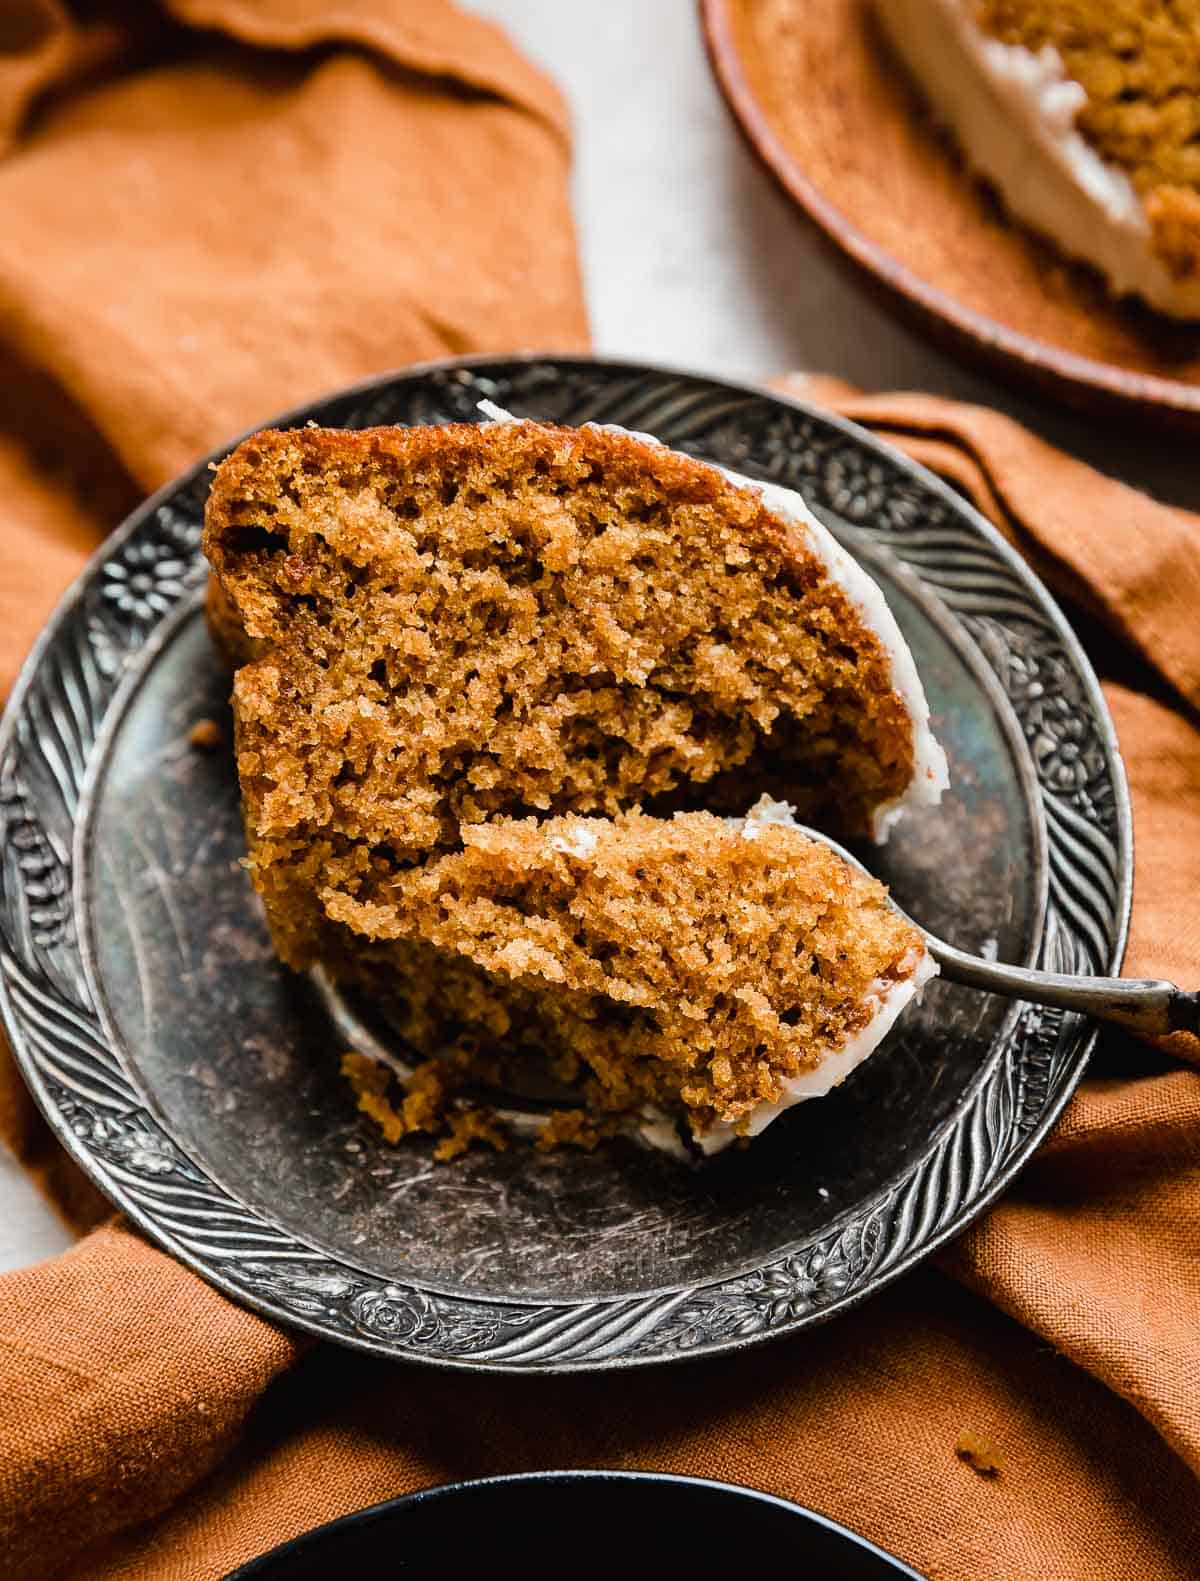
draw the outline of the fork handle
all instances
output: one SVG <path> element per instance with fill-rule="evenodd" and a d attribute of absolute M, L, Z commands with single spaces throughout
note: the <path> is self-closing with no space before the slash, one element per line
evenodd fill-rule
<path fill-rule="evenodd" d="M 1200 992 L 1185 991 L 1166 981 L 1064 975 L 986 961 L 929 937 L 928 948 L 947 980 L 1016 999 L 1086 1015 L 1148 1037 L 1159 1037 L 1184 1030 L 1200 1036 Z"/>

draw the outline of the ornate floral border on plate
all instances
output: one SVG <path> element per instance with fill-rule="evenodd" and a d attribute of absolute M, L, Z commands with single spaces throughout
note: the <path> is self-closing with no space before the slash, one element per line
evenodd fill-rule
<path fill-rule="evenodd" d="M 219 1288 L 273 1317 L 347 1344 L 430 1363 L 502 1370 L 546 1371 L 626 1366 L 737 1348 L 823 1319 L 882 1285 L 964 1227 L 1011 1179 L 1062 1110 L 1085 1066 L 1095 1031 L 1079 1018 L 1027 1006 L 984 1078 L 907 1177 L 799 1250 L 735 1279 L 641 1298 L 541 1305 L 467 1299 L 369 1276 L 312 1248 L 250 1211 L 210 1179 L 157 1122 L 104 1031 L 81 953 L 79 902 L 72 879 L 74 835 L 86 812 L 88 763 L 122 680 L 151 659 L 174 614 L 196 596 L 205 576 L 197 545 L 209 478 L 208 457 L 145 504 L 110 538 L 63 601 L 20 676 L 0 731 L 0 999 L 18 1063 L 53 1128 L 95 1183 L 149 1235 Z M 588 358 L 472 358 L 389 375 L 277 419 L 345 426 L 472 419 L 483 395 L 519 413 L 572 424 L 595 420 L 651 431 L 676 448 L 796 487 L 845 539 L 867 536 L 913 568 L 969 629 L 1012 704 L 1036 764 L 1048 835 L 1050 894 L 1041 961 L 1055 971 L 1108 972 L 1119 964 L 1127 927 L 1132 867 L 1129 805 L 1111 721 L 1086 657 L 1047 593 L 994 530 L 938 480 L 845 420 L 754 389 L 676 372 Z"/>

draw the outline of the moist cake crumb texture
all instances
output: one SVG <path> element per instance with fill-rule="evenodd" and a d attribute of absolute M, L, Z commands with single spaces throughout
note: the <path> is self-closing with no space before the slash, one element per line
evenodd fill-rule
<path fill-rule="evenodd" d="M 920 937 L 885 906 L 882 889 L 791 828 L 764 824 L 756 839 L 696 805 L 742 813 L 760 791 L 781 782 L 804 816 L 825 812 L 852 833 L 870 830 L 875 809 L 902 798 L 914 774 L 913 722 L 892 684 L 888 652 L 801 532 L 713 469 L 617 432 L 520 423 L 411 429 L 264 432 L 243 443 L 215 475 L 205 528 L 212 630 L 235 665 L 236 748 L 252 875 L 282 960 L 300 970 L 321 962 L 335 979 L 370 987 L 426 1062 L 400 1094 L 389 1074 L 354 1052 L 344 1062 L 362 1106 L 392 1139 L 418 1130 L 447 1132 L 443 1152 L 505 1136 L 464 1093 L 465 1075 L 504 1078 L 503 1061 L 536 1052 L 586 1087 L 588 1113 L 559 1114 L 543 1141 L 595 1145 L 612 1116 L 655 1103 L 686 1111 L 694 1130 L 740 1120 L 872 1015 L 871 984 L 910 974 Z"/>
<path fill-rule="evenodd" d="M 700 811 L 660 820 L 635 811 L 614 818 L 499 821 L 464 830 L 464 848 L 398 875 L 387 901 L 328 896 L 331 915 L 361 941 L 343 970 L 384 1003 L 407 1042 L 426 1054 L 465 1048 L 476 1070 L 525 1053 L 548 1057 L 561 1080 L 583 1080 L 589 1109 L 600 1114 L 656 1107 L 685 1114 L 697 1135 L 719 1120 L 737 1127 L 759 1104 L 779 1101 L 786 1080 L 811 1069 L 870 1024 L 886 985 L 910 976 L 924 949 L 920 934 L 887 904 L 885 888 L 788 824 L 764 821 L 745 826 Z"/>

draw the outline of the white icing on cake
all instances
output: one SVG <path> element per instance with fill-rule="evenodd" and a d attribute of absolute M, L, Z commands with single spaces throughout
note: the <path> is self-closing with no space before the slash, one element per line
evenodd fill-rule
<path fill-rule="evenodd" d="M 573 825 L 566 834 L 553 835 L 549 843 L 552 850 L 586 860 L 595 852 L 598 840 L 597 831 L 581 822 Z"/>
<path fill-rule="evenodd" d="M 902 969 L 910 974 L 902 979 L 875 979 L 864 999 L 875 1002 L 876 1008 L 868 1025 L 842 1045 L 826 1051 L 815 1068 L 785 1081 L 780 1099 L 762 1103 L 751 1112 L 744 1133 L 722 1121 L 702 1134 L 694 1134 L 694 1141 L 705 1155 L 713 1155 L 731 1145 L 739 1135 L 756 1136 L 788 1109 L 801 1102 L 825 1095 L 839 1084 L 879 1046 L 904 1009 L 939 971 L 936 963 L 925 949 L 912 952 L 902 963 Z M 657 1106 L 645 1106 L 634 1128 L 645 1144 L 687 1161 L 691 1155 L 681 1139 L 676 1122 Z M 775 825 L 798 829 L 793 806 L 763 795 L 745 817 L 724 820 L 746 840 L 758 839 L 764 829 Z"/>
<path fill-rule="evenodd" d="M 875 979 L 865 997 L 877 1003 L 871 1022 L 839 1048 L 829 1048 L 816 1067 L 784 1081 L 780 1099 L 761 1102 L 750 1114 L 742 1132 L 727 1122 L 717 1122 L 706 1133 L 693 1134 L 694 1142 L 705 1156 L 713 1156 L 731 1146 L 741 1134 L 751 1138 L 760 1135 L 771 1123 L 797 1104 L 826 1095 L 840 1084 L 880 1046 L 906 1007 L 920 996 L 927 983 L 938 974 L 937 964 L 926 951 L 904 963 L 912 975 L 900 980 Z M 684 1160 L 691 1158 L 674 1121 L 662 1110 L 647 1105 L 636 1125 L 636 1132 L 648 1146 Z"/>
<path fill-rule="evenodd" d="M 798 1103 L 823 1096 L 837 1086 L 880 1045 L 906 1006 L 920 994 L 924 987 L 938 972 L 937 965 L 925 950 L 903 963 L 912 974 L 900 980 L 875 979 L 864 999 L 877 1005 L 870 1023 L 841 1046 L 828 1049 L 816 1067 L 784 1081 L 782 1096 L 776 1101 L 763 1101 L 750 1112 L 742 1132 L 727 1122 L 719 1122 L 694 1139 L 707 1156 L 721 1151 L 742 1135 L 757 1136 L 780 1115 Z"/>
<path fill-rule="evenodd" d="M 478 410 L 483 412 L 490 423 L 509 425 L 525 420 L 516 417 L 489 399 L 483 398 L 476 403 Z"/>
<path fill-rule="evenodd" d="M 866 1002 L 875 1001 L 876 1008 L 870 1023 L 841 1046 L 828 1048 L 815 1068 L 785 1081 L 780 1099 L 762 1102 L 750 1115 L 743 1133 L 722 1121 L 694 1139 L 706 1155 L 722 1151 L 740 1135 L 756 1136 L 781 1114 L 799 1102 L 825 1095 L 842 1081 L 878 1047 L 906 1006 L 917 996 L 940 969 L 924 948 L 905 959 L 901 969 L 911 974 L 899 980 L 875 979 L 865 997 Z M 744 819 L 725 820 L 738 828 L 742 839 L 757 839 L 766 825 L 798 826 L 791 805 L 763 795 Z"/>
<path fill-rule="evenodd" d="M 772 825 L 780 825 L 793 828 L 798 827 L 795 817 L 795 808 L 787 802 L 776 800 L 764 794 L 743 819 L 730 819 L 729 822 L 739 825 L 741 838 L 750 841 L 758 839 L 764 827 Z"/>
<path fill-rule="evenodd" d="M 901 796 L 875 809 L 873 833 L 877 843 L 885 841 L 892 826 L 911 808 L 938 804 L 950 780 L 945 754 L 932 732 L 928 705 L 912 655 L 880 589 L 860 565 L 849 556 L 813 514 L 797 492 L 773 483 L 761 482 L 715 464 L 700 462 L 723 474 L 734 485 L 757 493 L 768 510 L 797 528 L 806 546 L 822 561 L 831 579 L 840 585 L 868 629 L 875 634 L 889 657 L 891 684 L 903 702 L 912 722 L 914 767 L 911 781 Z M 662 443 L 653 436 L 612 424 L 585 424 L 662 448 Z M 492 422 L 511 423 L 521 421 L 487 399 L 477 404 Z"/>
<path fill-rule="evenodd" d="M 889 658 L 891 683 L 911 718 L 913 735 L 913 776 L 904 792 L 891 802 L 880 804 L 874 811 L 873 835 L 877 843 L 884 843 L 891 828 L 910 808 L 937 805 L 950 781 L 945 753 L 932 733 L 928 703 L 911 653 L 881 590 L 861 566 L 841 548 L 830 532 L 817 520 L 797 492 L 772 483 L 760 482 L 720 467 L 730 482 L 758 493 L 767 509 L 798 528 L 806 546 L 822 560 L 831 579 L 840 585 L 866 626 L 878 638 Z"/>
<path fill-rule="evenodd" d="M 641 1117 L 635 1124 L 635 1132 L 647 1145 L 655 1150 L 667 1153 L 683 1162 L 691 1162 L 692 1156 L 679 1134 L 676 1124 L 665 1112 L 653 1105 L 646 1105 L 641 1112 Z"/>
<path fill-rule="evenodd" d="M 1101 270 L 1115 295 L 1135 294 L 1164 313 L 1180 317 L 1200 317 L 1200 279 L 1176 279 L 1152 247 L 1151 228 L 1142 202 L 1124 170 L 1105 161 L 1077 130 L 1075 122 L 1088 97 L 1083 85 L 1067 77 L 1062 58 L 1051 45 L 1035 52 L 991 38 L 973 22 L 969 0 L 874 0 L 875 9 L 893 48 L 925 92 L 934 113 L 949 126 L 969 163 L 998 189 L 1012 214 L 1050 239 L 1068 256 L 1084 259 Z"/>

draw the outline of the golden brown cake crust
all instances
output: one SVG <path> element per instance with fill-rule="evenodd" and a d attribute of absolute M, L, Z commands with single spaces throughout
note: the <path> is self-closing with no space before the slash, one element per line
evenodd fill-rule
<path fill-rule="evenodd" d="M 875 807 L 902 794 L 913 775 L 912 720 L 891 685 L 890 656 L 798 531 L 708 466 L 624 434 L 524 423 L 411 429 L 266 431 L 243 443 L 215 474 L 203 541 L 218 583 L 211 607 L 226 651 L 257 656 L 237 673 L 233 703 L 251 863 L 282 958 L 304 967 L 333 948 L 317 885 L 367 900 L 403 868 L 458 844 L 462 827 L 499 815 L 619 812 L 633 805 L 695 795 L 740 812 L 757 796 L 764 772 L 778 769 L 804 814 L 832 805 L 850 828 L 867 829 Z"/>

